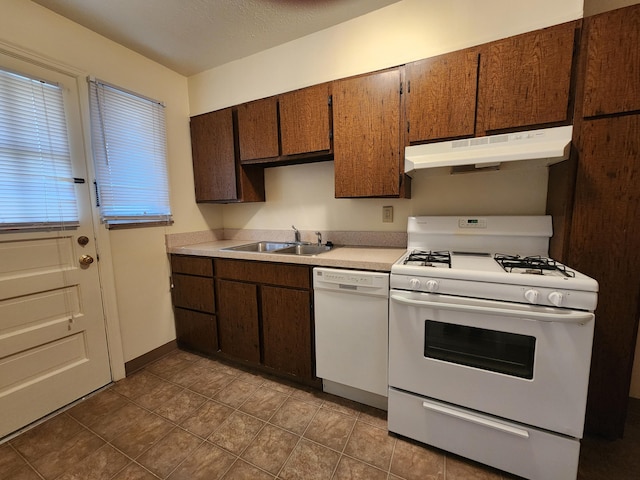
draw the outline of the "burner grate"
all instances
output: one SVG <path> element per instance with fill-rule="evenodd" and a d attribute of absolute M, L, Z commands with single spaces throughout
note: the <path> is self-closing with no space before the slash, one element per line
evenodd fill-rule
<path fill-rule="evenodd" d="M 499 265 L 507 272 L 514 272 L 514 268 L 524 270 L 520 273 L 543 275 L 547 272 L 558 272 L 567 277 L 575 277 L 575 273 L 569 270 L 563 265 L 550 258 L 539 256 L 531 256 L 523 257 L 516 255 L 495 254 L 494 258 Z"/>
<path fill-rule="evenodd" d="M 413 250 L 405 259 L 403 263 L 406 265 L 414 265 L 432 267 L 439 265 L 445 265 L 449 268 L 451 268 L 451 256 L 449 251 L 433 251 Z"/>

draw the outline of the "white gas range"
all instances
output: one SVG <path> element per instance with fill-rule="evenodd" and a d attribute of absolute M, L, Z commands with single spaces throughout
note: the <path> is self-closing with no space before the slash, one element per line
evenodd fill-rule
<path fill-rule="evenodd" d="M 583 430 L 598 286 L 596 281 L 547 257 L 548 242 L 552 232 L 549 216 L 488 217 L 410 217 L 408 225 L 408 251 L 391 269 L 389 337 L 389 430 L 518 475 L 533 479 L 575 479 Z"/>

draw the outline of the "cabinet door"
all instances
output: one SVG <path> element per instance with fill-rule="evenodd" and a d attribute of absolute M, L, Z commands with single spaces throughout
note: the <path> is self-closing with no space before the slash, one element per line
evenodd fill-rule
<path fill-rule="evenodd" d="M 279 100 L 280 124 L 282 147 L 282 155 L 290 155 L 326 151 L 330 151 L 330 120 L 329 97 L 329 87 L 326 83 L 280 95 Z"/>
<path fill-rule="evenodd" d="M 475 131 L 477 82 L 479 55 L 477 49 L 468 49 L 415 62 L 406 65 L 406 76 L 408 93 L 406 106 L 408 126 L 408 143 L 417 143 L 430 140 L 469 136 L 473 136 Z"/>
<path fill-rule="evenodd" d="M 617 10 L 585 19 L 587 34 L 587 59 L 583 113 L 585 117 L 626 112 L 640 110 L 640 4 Z"/>
<path fill-rule="evenodd" d="M 267 98 L 243 104 L 238 106 L 238 127 L 240 158 L 241 161 L 277 157 L 279 152 L 277 100 L 276 96 Z"/>
<path fill-rule="evenodd" d="M 177 343 L 181 347 L 207 354 L 212 354 L 216 352 L 218 348 L 217 333 L 216 324 L 214 315 L 178 308 L 174 308 Z"/>
<path fill-rule="evenodd" d="M 570 121 L 569 104 L 576 22 L 571 22 L 492 42 L 486 46 L 486 53 L 481 53 L 478 106 L 478 122 L 477 133 L 560 122 Z"/>
<path fill-rule="evenodd" d="M 624 427 L 640 308 L 640 222 L 640 189 L 637 182 L 640 177 L 640 115 L 626 115 L 586 121 L 582 123 L 579 167 L 577 178 L 569 248 L 568 264 L 580 271 L 598 280 L 600 288 L 596 313 L 595 329 L 585 428 L 589 431 L 612 438 L 622 437 Z"/>
<path fill-rule="evenodd" d="M 333 99 L 335 185 L 335 196 L 339 198 L 360 197 L 396 197 L 400 195 L 401 167 L 399 127 L 400 119 L 400 71 L 396 69 L 388 71 L 336 81 L 332 85 Z"/>
<path fill-rule="evenodd" d="M 234 113 L 232 108 L 226 109 L 192 117 L 190 121 L 195 192 L 196 202 L 218 202 L 222 203 L 237 202 L 259 202 L 265 200 L 264 185 L 264 169 L 255 166 L 245 167 L 240 166 L 236 156 L 236 135 L 234 127 Z"/>
<path fill-rule="evenodd" d="M 259 328 L 257 285 L 225 280 L 218 280 L 216 286 L 218 297 L 218 319 L 219 347 L 222 352 L 238 359 L 248 361 L 256 364 L 260 363 Z"/>
<path fill-rule="evenodd" d="M 300 290 L 268 286 L 262 286 L 263 350 L 264 365 L 275 369 L 279 371 L 307 379 L 313 378 L 312 358 L 311 319 L 311 292 L 307 290 Z"/>
<path fill-rule="evenodd" d="M 196 202 L 201 202 L 227 200 L 237 200 L 239 196 L 237 181 L 232 110 L 231 108 L 192 117 L 190 122 L 194 178 Z"/>

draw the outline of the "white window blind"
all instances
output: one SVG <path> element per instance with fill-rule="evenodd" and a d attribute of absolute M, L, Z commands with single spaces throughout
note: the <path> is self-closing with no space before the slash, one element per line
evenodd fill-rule
<path fill-rule="evenodd" d="M 156 223 L 171 223 L 166 160 L 166 135 L 164 106 L 160 103 L 94 79 L 89 79 L 90 95 L 92 146 L 95 166 L 98 198 L 102 221 L 109 226 L 121 224 Z"/>
<path fill-rule="evenodd" d="M 4 70 L 0 70 L 0 231 L 75 226 L 79 224 L 78 212 L 68 139 L 62 89 L 57 85 Z"/>

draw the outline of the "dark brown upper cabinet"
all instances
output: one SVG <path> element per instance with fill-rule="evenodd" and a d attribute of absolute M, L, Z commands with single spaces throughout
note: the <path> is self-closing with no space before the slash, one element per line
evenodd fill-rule
<path fill-rule="evenodd" d="M 240 165 L 236 154 L 237 150 L 234 131 L 234 113 L 232 108 L 220 110 L 192 117 L 190 123 L 194 178 L 196 202 L 252 202 L 265 200 L 264 189 L 264 173 L 262 169 L 252 168 L 245 168 Z"/>
<path fill-rule="evenodd" d="M 329 84 L 326 83 L 243 104 L 238 106 L 238 120 L 240 159 L 244 164 L 256 163 L 276 165 L 321 160 L 328 160 L 331 152 L 331 122 L 329 94 Z"/>
<path fill-rule="evenodd" d="M 511 37 L 486 44 L 481 51 L 478 100 L 478 116 L 476 135 L 483 135 L 488 132 L 546 125 L 569 123 L 572 119 L 570 112 L 570 101 L 576 28 L 581 24 L 577 21 L 562 24 Z"/>
<path fill-rule="evenodd" d="M 406 97 L 407 135 L 409 145 L 439 139 L 473 136 L 475 132 L 477 83 L 479 56 L 477 48 L 458 51 L 406 64 L 407 99 Z"/>
<path fill-rule="evenodd" d="M 584 19 L 587 32 L 587 61 L 585 79 L 583 113 L 584 117 L 590 117 L 635 111 L 640 111 L 640 7 L 636 5 Z"/>
<path fill-rule="evenodd" d="M 277 97 L 271 97 L 243 104 L 238 106 L 238 125 L 240 156 L 242 162 L 259 159 L 275 157 L 279 156 L 278 110 Z"/>
<path fill-rule="evenodd" d="M 400 135 L 401 101 L 401 73 L 399 68 L 336 81 L 332 85 L 333 97 L 335 191 L 335 198 L 370 197 L 400 197 L 408 194 L 408 187 L 404 180 Z"/>
<path fill-rule="evenodd" d="M 291 155 L 318 152 L 329 152 L 331 148 L 331 118 L 329 96 L 329 84 L 325 83 L 279 95 L 279 105 L 282 151 L 282 155 Z"/>

